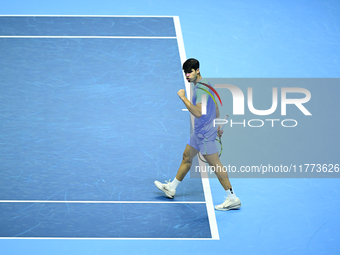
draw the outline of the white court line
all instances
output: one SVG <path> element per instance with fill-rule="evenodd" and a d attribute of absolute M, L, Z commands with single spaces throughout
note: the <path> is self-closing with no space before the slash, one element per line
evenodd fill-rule
<path fill-rule="evenodd" d="M 211 241 L 213 239 L 209 238 L 141 238 L 94 238 L 86 237 L 82 238 L 66 237 L 0 237 L 0 240 L 16 240 L 20 239 L 29 240 L 162 240 L 185 241 L 190 241 L 207 240 Z"/>
<path fill-rule="evenodd" d="M 177 40 L 179 51 L 181 62 L 181 69 L 183 64 L 186 60 L 186 55 L 185 51 L 184 42 L 181 29 L 179 17 L 175 15 L 174 20 L 175 28 Z M 187 98 L 191 99 L 190 90 L 190 84 L 185 78 L 185 76 L 183 72 L 182 72 L 184 83 L 185 81 L 185 85 L 187 94 Z"/>
<path fill-rule="evenodd" d="M 44 39 L 44 38 L 51 39 L 61 39 L 65 38 L 76 39 L 102 39 L 100 38 L 109 39 L 176 39 L 176 37 L 171 37 L 151 36 L 0 36 L 0 38 L 22 38 L 29 39 L 33 38 Z"/>
<path fill-rule="evenodd" d="M 219 235 L 217 223 L 214 208 L 211 192 L 210 187 L 209 179 L 207 175 L 207 173 L 201 173 L 202 182 L 206 203 L 207 211 L 212 238 L 214 240 L 220 240 Z M 181 30 L 179 17 L 178 16 L 174 16 L 174 20 L 176 32 L 181 61 L 182 65 L 186 60 L 186 56 L 185 52 L 184 43 Z M 185 78 L 183 71 L 183 79 L 185 83 L 186 87 L 186 90 L 188 98 L 190 98 L 191 93 L 191 87 L 190 85 Z M 194 117 L 195 116 L 191 115 L 191 121 L 193 127 L 194 125 Z M 205 164 L 200 160 L 198 160 L 201 168 Z M 184 109 L 181 110 L 184 111 Z"/>
<path fill-rule="evenodd" d="M 148 15 L 150 16 L 144 15 L 33 15 L 35 14 L 27 15 L 14 15 L 8 14 L 6 15 L 0 15 L 0 17 L 125 17 L 132 18 L 130 17 L 153 18 L 173 18 L 173 16 L 166 16 Z"/>
<path fill-rule="evenodd" d="M 193 204 L 204 204 L 207 202 L 203 201 L 68 201 L 60 200 L 62 201 L 44 200 L 0 200 L 0 203 L 64 203 L 93 204 L 143 204 Z"/>

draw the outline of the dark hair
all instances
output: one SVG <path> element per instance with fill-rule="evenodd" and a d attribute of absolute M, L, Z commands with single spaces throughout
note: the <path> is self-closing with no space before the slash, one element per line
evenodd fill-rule
<path fill-rule="evenodd" d="M 186 60 L 183 65 L 183 71 L 186 73 L 190 73 L 192 69 L 197 70 L 199 67 L 199 61 L 193 58 L 189 58 L 191 59 Z"/>

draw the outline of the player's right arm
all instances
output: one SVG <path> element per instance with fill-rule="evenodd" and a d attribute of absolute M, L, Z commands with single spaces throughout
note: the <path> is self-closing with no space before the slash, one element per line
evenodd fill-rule
<path fill-rule="evenodd" d="M 177 94 L 181 99 L 190 113 L 194 115 L 196 118 L 200 118 L 202 115 L 202 108 L 201 103 L 196 103 L 198 104 L 194 105 L 185 97 L 185 91 L 184 89 L 180 89 Z"/>

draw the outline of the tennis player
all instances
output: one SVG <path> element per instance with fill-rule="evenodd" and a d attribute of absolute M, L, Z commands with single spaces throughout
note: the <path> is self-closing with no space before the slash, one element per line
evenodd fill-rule
<path fill-rule="evenodd" d="M 162 183 L 158 181 L 154 182 L 157 188 L 164 192 L 168 198 L 174 198 L 177 186 L 179 185 L 191 168 L 193 158 L 200 152 L 203 156 L 210 166 L 214 166 L 216 174 L 227 195 L 225 200 L 222 204 L 215 206 L 215 210 L 226 210 L 237 209 L 241 207 L 241 203 L 239 198 L 235 194 L 230 183 L 227 172 L 223 170 L 223 166 L 219 159 L 218 150 L 215 141 L 217 135 L 221 136 L 223 132 L 216 127 L 214 127 L 213 120 L 219 117 L 219 110 L 217 105 L 211 97 L 205 90 L 208 90 L 208 87 L 202 84 L 203 83 L 210 85 L 208 81 L 201 76 L 199 66 L 199 61 L 192 58 L 186 61 L 183 65 L 183 69 L 187 81 L 192 83 L 195 85 L 191 103 L 185 96 L 185 90 L 183 89 L 179 90 L 177 94 L 190 112 L 195 116 L 194 127 L 194 131 L 188 140 L 185 150 L 184 150 L 182 162 L 175 177 L 172 182 Z M 206 114 L 202 113 L 202 94 L 206 94 L 207 103 L 206 110 Z M 209 92 L 213 95 L 214 94 L 209 88 Z"/>

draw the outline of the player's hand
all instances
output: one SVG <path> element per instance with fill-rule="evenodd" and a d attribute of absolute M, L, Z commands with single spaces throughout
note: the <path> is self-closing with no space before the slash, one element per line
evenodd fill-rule
<path fill-rule="evenodd" d="M 185 91 L 186 90 L 183 89 L 179 90 L 177 94 L 178 94 L 178 96 L 182 99 L 184 96 L 185 98 Z"/>
<path fill-rule="evenodd" d="M 224 131 L 222 130 L 220 130 L 220 126 L 221 128 L 220 124 L 217 129 L 217 135 L 220 139 L 222 136 Z"/>

